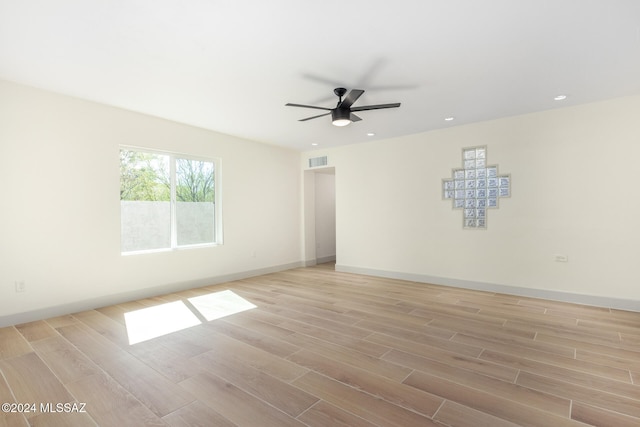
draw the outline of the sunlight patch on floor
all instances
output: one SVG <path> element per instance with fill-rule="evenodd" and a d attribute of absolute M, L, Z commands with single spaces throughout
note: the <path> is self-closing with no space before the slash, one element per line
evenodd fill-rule
<path fill-rule="evenodd" d="M 182 301 L 173 302 L 125 313 L 125 321 L 129 340 L 129 344 L 134 344 L 194 326 L 200 324 L 200 321 Z"/>
<path fill-rule="evenodd" d="M 210 321 L 258 307 L 230 290 L 225 290 L 187 299 L 154 306 L 125 313 L 124 317 L 130 345 L 135 344 L 201 324 L 203 319 Z"/>
<path fill-rule="evenodd" d="M 230 290 L 226 290 L 218 292 L 191 298 L 187 300 L 209 321 L 251 309 L 257 307 L 245 299 L 239 296 Z"/>

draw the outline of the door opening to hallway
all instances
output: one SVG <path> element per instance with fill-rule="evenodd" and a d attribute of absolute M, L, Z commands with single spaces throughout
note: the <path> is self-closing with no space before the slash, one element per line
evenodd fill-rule
<path fill-rule="evenodd" d="M 305 171 L 305 258 L 307 265 L 330 263 L 336 263 L 336 219 L 335 196 L 335 167 Z"/>

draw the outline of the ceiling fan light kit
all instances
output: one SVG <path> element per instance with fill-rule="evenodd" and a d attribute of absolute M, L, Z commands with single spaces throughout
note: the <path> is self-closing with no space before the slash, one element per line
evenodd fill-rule
<path fill-rule="evenodd" d="M 351 122 L 350 117 L 350 113 L 348 110 L 340 109 L 335 109 L 331 112 L 332 118 L 332 124 L 339 127 L 349 125 Z"/>
<path fill-rule="evenodd" d="M 290 103 L 284 104 L 288 106 L 318 109 L 330 111 L 326 113 L 298 120 L 301 121 L 306 121 L 331 114 L 332 118 L 332 124 L 340 127 L 348 125 L 352 122 L 361 121 L 360 117 L 353 113 L 355 111 L 364 111 L 378 109 L 396 108 L 400 106 L 400 103 L 372 105 L 356 107 L 351 107 L 364 92 L 364 90 L 356 89 L 352 89 L 343 100 L 343 96 L 347 93 L 347 89 L 343 88 L 335 88 L 334 94 L 340 98 L 335 108 L 330 108 Z"/>

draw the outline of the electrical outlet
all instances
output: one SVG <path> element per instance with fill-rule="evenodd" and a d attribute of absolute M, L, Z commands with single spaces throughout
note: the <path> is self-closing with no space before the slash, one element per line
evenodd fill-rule
<path fill-rule="evenodd" d="M 555 254 L 555 261 L 558 262 L 568 262 L 568 256 L 563 254 Z"/>
<path fill-rule="evenodd" d="M 15 281 L 15 292 L 19 293 L 27 291 L 26 290 L 26 284 L 24 280 L 18 280 L 20 281 Z"/>

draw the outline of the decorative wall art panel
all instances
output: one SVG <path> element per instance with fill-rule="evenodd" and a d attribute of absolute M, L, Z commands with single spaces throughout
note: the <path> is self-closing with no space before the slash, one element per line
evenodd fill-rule
<path fill-rule="evenodd" d="M 442 196 L 444 200 L 450 200 L 454 209 L 463 211 L 463 228 L 470 229 L 487 229 L 487 210 L 498 208 L 498 202 L 500 198 L 511 197 L 511 174 L 499 174 L 499 169 L 497 165 L 487 165 L 487 150 L 486 146 L 462 148 L 462 162 L 463 168 L 453 168 L 451 178 L 442 180 Z"/>

